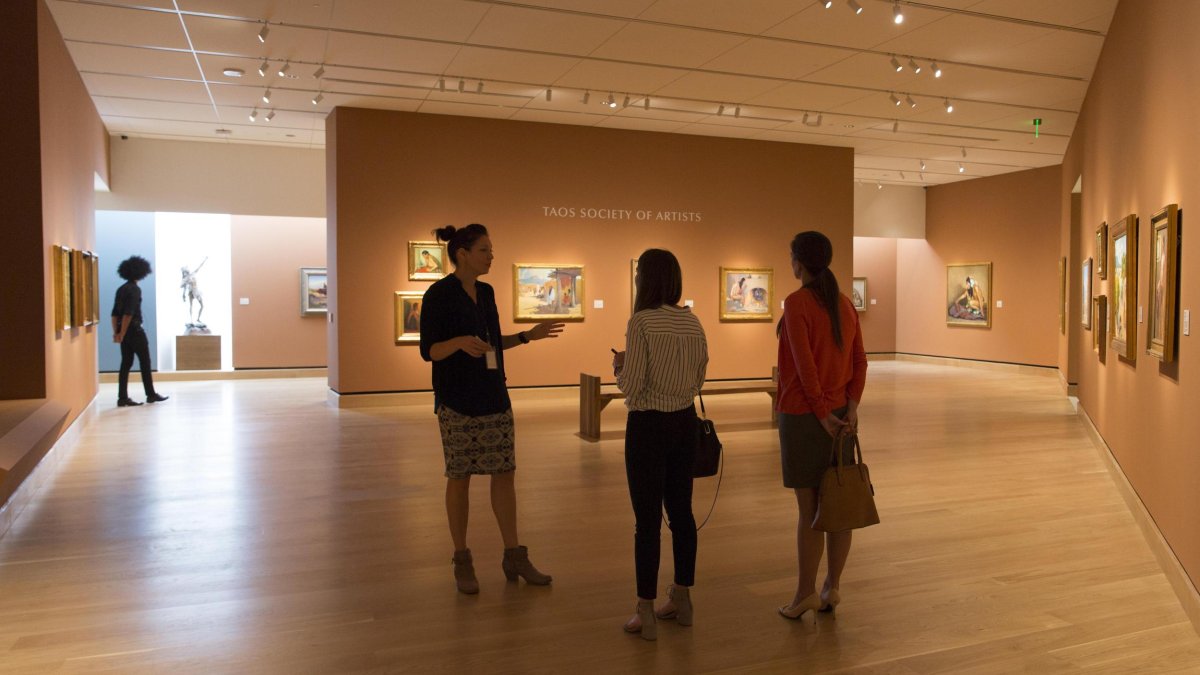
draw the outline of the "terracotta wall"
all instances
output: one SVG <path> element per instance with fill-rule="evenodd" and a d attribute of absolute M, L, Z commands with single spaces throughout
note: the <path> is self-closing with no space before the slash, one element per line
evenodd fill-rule
<path fill-rule="evenodd" d="M 925 238 L 926 188 L 888 185 L 880 189 L 876 183 L 856 183 L 854 190 L 854 203 L 855 237 Z"/>
<path fill-rule="evenodd" d="M 304 316 L 300 314 L 299 267 L 326 267 L 325 219 L 252 216 L 233 216 L 231 221 L 233 337 L 233 368 L 276 368 L 325 366 L 327 357 L 326 347 L 327 317 L 323 314 Z M 241 304 L 241 298 L 249 299 L 249 304 Z"/>
<path fill-rule="evenodd" d="M 897 251 L 897 240 L 893 238 L 855 236 L 854 241 L 854 277 L 867 277 L 866 311 L 858 314 L 864 335 L 864 347 L 868 353 L 896 353 L 897 296 L 896 291 Z"/>
<path fill-rule="evenodd" d="M 585 265 L 586 322 L 569 325 L 562 339 L 515 349 L 507 359 L 509 385 L 577 384 L 580 370 L 611 377 L 611 347 L 621 347 L 629 310 L 629 261 L 647 247 L 666 247 L 679 255 L 684 273 L 684 298 L 691 298 L 710 338 L 710 378 L 768 377 L 776 357 L 773 323 L 718 323 L 718 269 L 721 265 L 775 268 L 775 315 L 783 295 L 799 286 L 790 276 L 789 239 L 799 230 L 818 228 L 830 235 L 837 252 L 833 267 L 843 285 L 851 282 L 853 258 L 852 149 L 445 116 L 338 108 L 327 122 L 328 189 L 331 286 L 330 386 L 341 393 L 429 389 L 431 366 L 421 361 L 415 346 L 393 346 L 393 291 L 425 289 L 429 282 L 408 282 L 404 259 L 407 240 L 428 239 L 434 226 L 482 222 L 492 231 L 497 258 L 486 280 L 495 287 L 505 330 L 517 332 L 510 313 L 513 262 L 576 263 Z M 699 220 L 637 220 L 637 210 L 701 214 Z M 585 208 L 629 210 L 634 213 L 606 219 L 581 217 Z M 576 216 L 548 216 L 546 207 L 576 208 Z M 604 299 L 605 309 L 592 309 L 593 299 Z"/>
<path fill-rule="evenodd" d="M 27 1 L 0 3 L 0 54 L 6 66 L 0 70 L 0 87 L 13 103 L 6 112 L 5 130 L 0 135 L 0 192 L 5 209 L 4 246 L 0 246 L 0 277 L 6 290 L 0 297 L 0 350 L 5 356 L 0 362 L 0 399 L 41 398 L 45 396 L 45 334 L 27 327 L 46 324 L 43 297 L 38 293 L 12 292 L 43 280 L 50 254 L 43 251 L 40 141 L 38 43 L 38 2 Z"/>
<path fill-rule="evenodd" d="M 1045 366 L 1057 366 L 1058 278 L 1061 167 L 1056 166 L 932 187 L 927 190 L 926 240 L 898 239 L 896 344 L 898 352 Z M 946 264 L 992 262 L 993 321 L 990 329 L 945 325 Z M 994 307 L 997 301 L 1003 301 L 1003 308 Z"/>
<path fill-rule="evenodd" d="M 1195 111 L 1200 105 L 1200 3 L 1182 3 L 1165 0 L 1138 0 L 1119 3 L 1065 160 L 1059 203 L 1069 204 L 1069 193 L 1077 177 L 1082 176 L 1081 223 L 1071 231 L 1072 269 L 1085 257 L 1095 257 L 1094 230 L 1100 223 L 1135 214 L 1139 217 L 1139 305 L 1146 306 L 1150 258 L 1148 229 L 1151 216 L 1168 202 L 1180 204 L 1183 234 L 1180 258 L 1180 309 L 1200 310 L 1200 241 L 1188 216 L 1200 197 L 1200 140 L 1195 132 Z M 1200 430 L 1196 401 L 1200 399 L 1200 361 L 1195 353 L 1196 335 L 1179 337 L 1177 361 L 1165 365 L 1144 352 L 1146 323 L 1137 324 L 1138 355 L 1135 362 L 1125 362 L 1110 354 L 1103 363 L 1091 349 L 1092 333 L 1078 330 L 1071 346 L 1079 355 L 1079 401 L 1105 439 L 1163 535 L 1195 584 L 1200 582 L 1200 458 L 1195 446 Z M 1093 277 L 1094 293 L 1111 293 L 1111 276 L 1106 282 Z M 1068 214 L 1063 214 L 1062 228 L 1072 228 Z"/>

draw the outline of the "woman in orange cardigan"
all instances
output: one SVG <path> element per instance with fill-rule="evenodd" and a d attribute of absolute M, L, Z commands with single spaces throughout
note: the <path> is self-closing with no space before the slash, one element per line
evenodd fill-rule
<path fill-rule="evenodd" d="M 811 527 L 817 508 L 817 489 L 829 461 L 833 436 L 844 426 L 857 428 L 857 409 L 864 388 L 867 365 L 857 313 L 850 299 L 840 292 L 836 278 L 829 269 L 833 253 L 830 239 L 816 231 L 799 233 L 791 242 L 791 259 L 794 276 L 802 282 L 802 288 L 787 296 L 780 325 L 778 358 L 779 388 L 777 404 L 784 487 L 794 489 L 799 511 L 797 538 L 799 566 L 798 586 L 792 601 L 778 610 L 785 617 L 798 620 L 806 611 L 831 610 L 838 604 L 840 579 L 851 546 L 851 532 L 822 533 Z M 828 551 L 827 575 L 820 593 L 816 588 L 816 574 L 825 547 Z M 847 453 L 846 461 L 853 463 L 852 453 Z"/>

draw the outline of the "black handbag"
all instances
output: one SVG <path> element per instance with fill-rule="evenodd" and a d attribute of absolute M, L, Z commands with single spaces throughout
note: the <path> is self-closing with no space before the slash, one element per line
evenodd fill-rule
<path fill-rule="evenodd" d="M 697 441 L 692 474 L 694 478 L 710 477 L 716 475 L 720 466 L 722 446 L 712 421 L 707 419 L 702 396 L 700 394 L 701 413 L 698 417 Z"/>

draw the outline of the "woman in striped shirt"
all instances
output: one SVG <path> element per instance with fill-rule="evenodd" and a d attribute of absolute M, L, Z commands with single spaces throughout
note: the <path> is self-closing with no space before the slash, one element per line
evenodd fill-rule
<path fill-rule="evenodd" d="M 678 306 L 682 293 L 681 269 L 675 256 L 666 250 L 648 249 L 638 258 L 634 314 L 627 326 L 625 351 L 615 353 L 613 370 L 629 411 L 625 445 L 627 477 L 635 518 L 635 560 L 638 602 L 636 614 L 625 625 L 625 630 L 648 640 L 656 639 L 656 618 L 676 619 L 680 625 L 690 626 L 694 615 L 689 590 L 694 582 L 697 542 L 696 525 L 691 508 L 693 464 L 699 427 L 693 400 L 703 384 L 708 359 L 706 338 L 701 324 L 688 308 Z M 660 513 L 665 506 L 672 535 L 674 559 L 674 584 L 668 588 L 669 600 L 655 612 L 654 607 L 660 555 Z"/>

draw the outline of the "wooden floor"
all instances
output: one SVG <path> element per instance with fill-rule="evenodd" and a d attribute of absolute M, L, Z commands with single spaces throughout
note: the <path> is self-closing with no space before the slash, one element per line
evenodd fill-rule
<path fill-rule="evenodd" d="M 96 419 L 80 433 L 81 441 L 0 543 L 0 672 L 311 673 L 415 672 L 482 673 L 770 672 L 827 673 L 1200 672 L 1200 642 L 1072 407 L 1053 378 L 903 362 L 872 362 L 860 425 L 884 523 L 856 534 L 837 616 L 806 623 L 783 620 L 774 608 L 790 599 L 795 586 L 795 499 L 780 485 L 777 441 L 758 394 L 717 397 L 708 402 L 729 454 L 719 504 L 700 538 L 695 627 L 663 625 L 656 644 L 622 634 L 621 625 L 633 609 L 632 521 L 623 468 L 623 405 L 605 410 L 600 444 L 579 440 L 576 389 L 515 391 L 522 539 L 537 564 L 556 578 L 549 589 L 506 583 L 500 571 L 501 542 L 487 503 L 487 479 L 474 479 L 471 539 L 483 591 L 472 598 L 454 592 L 444 512 L 441 445 L 428 395 L 390 408 L 339 410 L 328 406 L 323 379 L 171 382 L 169 403 L 117 410 L 114 387 L 102 384 Z M 698 482 L 696 508 L 702 514 L 713 493 L 713 480 Z M 662 586 L 670 580 L 669 536 L 665 538 Z"/>

